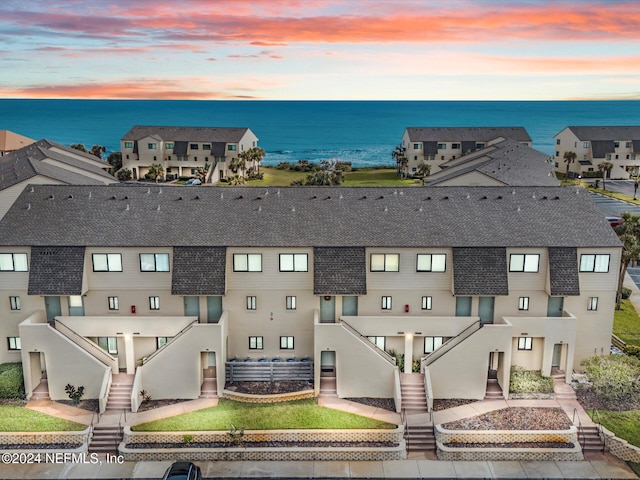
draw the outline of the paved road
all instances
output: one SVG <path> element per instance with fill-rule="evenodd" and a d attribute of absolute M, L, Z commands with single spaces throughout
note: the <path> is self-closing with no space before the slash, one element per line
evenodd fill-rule
<path fill-rule="evenodd" d="M 625 212 L 630 212 L 636 215 L 640 215 L 640 206 L 632 204 L 611 198 L 602 196 L 592 192 L 591 194 L 594 201 L 599 208 L 608 216 L 618 216 Z M 631 196 L 633 193 L 633 186 L 631 186 Z M 607 183 L 607 189 L 608 187 L 608 182 Z"/>

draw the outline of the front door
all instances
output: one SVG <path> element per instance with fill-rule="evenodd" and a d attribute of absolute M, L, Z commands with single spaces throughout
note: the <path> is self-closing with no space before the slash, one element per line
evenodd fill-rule
<path fill-rule="evenodd" d="M 218 323 L 220 318 L 222 314 L 222 296 L 207 296 L 207 323 Z"/>
<path fill-rule="evenodd" d="M 320 322 L 325 323 L 335 323 L 335 297 L 331 296 L 321 296 L 320 299 Z"/>
<path fill-rule="evenodd" d="M 327 376 L 331 377 L 335 376 L 335 351 L 321 351 L 321 376 Z"/>
<path fill-rule="evenodd" d="M 45 308 L 48 322 L 53 323 L 56 316 L 61 316 L 61 308 L 60 297 L 56 296 L 45 296 Z"/>
<path fill-rule="evenodd" d="M 564 297 L 549 297 L 548 304 L 548 308 L 547 317 L 562 317 L 563 303 Z"/>
<path fill-rule="evenodd" d="M 482 323 L 493 323 L 494 315 L 494 305 L 495 297 L 479 297 L 478 314 Z"/>
<path fill-rule="evenodd" d="M 562 350 L 562 344 L 554 344 L 554 346 L 552 358 L 552 367 L 560 367 Z"/>
<path fill-rule="evenodd" d="M 194 316 L 199 318 L 200 313 L 199 300 L 199 296 L 184 296 L 184 316 Z"/>
<path fill-rule="evenodd" d="M 456 297 L 456 311 L 455 316 L 471 316 L 472 298 L 470 297 Z"/>
<path fill-rule="evenodd" d="M 342 300 L 342 316 L 357 316 L 358 308 L 358 296 L 344 296 Z"/>

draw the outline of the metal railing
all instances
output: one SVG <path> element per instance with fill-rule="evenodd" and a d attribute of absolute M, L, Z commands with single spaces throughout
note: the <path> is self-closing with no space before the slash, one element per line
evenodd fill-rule
<path fill-rule="evenodd" d="M 113 356 L 96 344 L 76 332 L 58 319 L 56 319 L 53 324 L 50 324 L 52 328 L 59 332 L 80 348 L 88 353 L 102 363 L 114 369 L 114 364 L 117 369 L 117 358 Z"/>
<path fill-rule="evenodd" d="M 349 332 L 358 337 L 377 353 L 392 365 L 396 365 L 396 359 L 384 350 L 380 348 L 372 342 L 364 335 L 344 320 L 339 321 L 345 328 Z"/>
<path fill-rule="evenodd" d="M 428 355 L 422 358 L 421 363 L 422 370 L 426 366 L 430 365 L 440 358 L 445 354 L 461 343 L 466 339 L 482 328 L 483 324 L 481 320 L 476 320 L 457 335 L 449 339 L 438 348 Z"/>
<path fill-rule="evenodd" d="M 148 356 L 144 358 L 142 364 L 144 365 L 149 362 L 152 358 L 156 357 L 159 353 L 163 351 L 176 341 L 180 337 L 196 323 L 198 323 L 197 319 L 187 325 L 170 340 L 152 353 Z"/>
<path fill-rule="evenodd" d="M 117 456 L 118 453 L 119 442 L 120 443 L 124 436 L 124 424 L 126 424 L 126 410 L 122 409 L 119 419 L 118 424 L 118 431 L 117 429 L 118 434 L 114 440 L 114 451 Z M 123 420 L 124 417 L 124 422 Z"/>
<path fill-rule="evenodd" d="M 597 424 L 596 426 L 598 434 L 602 443 L 602 453 L 605 453 L 606 449 L 606 436 L 604 433 L 603 428 L 598 410 L 594 408 L 592 412 L 591 418 L 595 421 L 597 417 Z"/>
<path fill-rule="evenodd" d="M 583 449 L 585 449 L 584 448 L 586 444 L 586 436 L 580 418 L 579 413 L 577 408 L 574 408 L 573 412 L 573 416 L 572 423 L 575 425 L 576 416 L 578 420 L 578 441 Z M 580 442 L 580 438 L 582 435 L 582 442 Z"/>
<path fill-rule="evenodd" d="M 406 411 L 406 409 L 402 408 L 401 411 L 401 420 L 404 430 L 403 435 L 405 442 L 405 447 L 408 451 L 409 447 L 409 443 L 408 426 Z"/>

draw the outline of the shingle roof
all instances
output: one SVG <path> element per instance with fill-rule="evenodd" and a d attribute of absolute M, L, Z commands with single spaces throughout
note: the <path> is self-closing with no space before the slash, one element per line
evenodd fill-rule
<path fill-rule="evenodd" d="M 321 295 L 363 295 L 367 293 L 366 280 L 366 256 L 364 247 L 315 247 L 314 252 L 314 294 Z"/>
<path fill-rule="evenodd" d="M 454 295 L 508 295 L 508 283 L 506 253 L 506 248 L 453 248 Z"/>
<path fill-rule="evenodd" d="M 436 185 L 473 171 L 477 171 L 506 185 L 517 186 L 537 185 L 544 186 L 558 186 L 560 183 L 553 172 L 553 167 L 548 161 L 548 156 L 545 154 L 511 139 L 508 139 L 488 147 L 447 162 L 441 165 L 442 170 L 426 178 L 426 185 Z"/>
<path fill-rule="evenodd" d="M 506 246 L 619 246 L 620 242 L 587 191 L 576 187 L 283 187 L 279 188 L 251 187 L 126 186 L 106 186 L 36 185 L 24 190 L 0 223 L 0 245 L 161 246 L 187 245 L 194 246 L 393 246 L 397 247 Z"/>
<path fill-rule="evenodd" d="M 557 296 L 571 296 L 580 295 L 577 249 L 570 247 L 554 247 L 549 249 L 549 267 L 550 289 L 550 294 Z"/>
<path fill-rule="evenodd" d="M 478 141 L 484 142 L 493 140 L 500 137 L 512 139 L 521 142 L 531 142 L 531 138 L 524 127 L 407 127 L 406 130 L 409 136 L 410 141 L 414 141 L 423 142 L 427 141 L 446 142 L 474 142 L 473 148 L 475 148 L 475 142 Z"/>
<path fill-rule="evenodd" d="M 606 154 L 610 154 L 615 151 L 614 142 L 613 140 L 593 140 L 591 143 L 592 154 L 593 158 L 605 158 Z"/>
<path fill-rule="evenodd" d="M 223 295 L 225 291 L 226 265 L 226 247 L 194 247 L 181 246 L 173 248 L 172 295 Z"/>
<path fill-rule="evenodd" d="M 0 130 L 0 151 L 8 152 L 16 150 L 35 142 L 35 140 L 16 133 L 8 130 Z"/>
<path fill-rule="evenodd" d="M 43 246 L 41 247 L 32 247 L 30 259 L 28 295 L 81 295 L 84 263 L 84 257 L 85 247 Z"/>
<path fill-rule="evenodd" d="M 636 140 L 640 139 L 640 126 L 569 126 L 565 128 L 570 129 L 579 140 L 587 141 L 608 140 Z"/>
<path fill-rule="evenodd" d="M 120 140 L 135 141 L 151 136 L 155 136 L 160 140 L 168 141 L 205 142 L 221 142 L 238 143 L 250 128 L 245 127 L 191 127 L 169 126 L 133 126 Z"/>

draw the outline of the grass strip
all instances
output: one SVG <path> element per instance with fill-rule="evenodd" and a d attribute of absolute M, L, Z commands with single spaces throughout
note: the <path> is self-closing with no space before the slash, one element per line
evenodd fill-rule
<path fill-rule="evenodd" d="M 66 431 L 81 431 L 87 428 L 85 425 L 52 416 L 20 406 L 10 405 L 0 405 L 0 431 L 5 432 L 43 432 Z"/>

